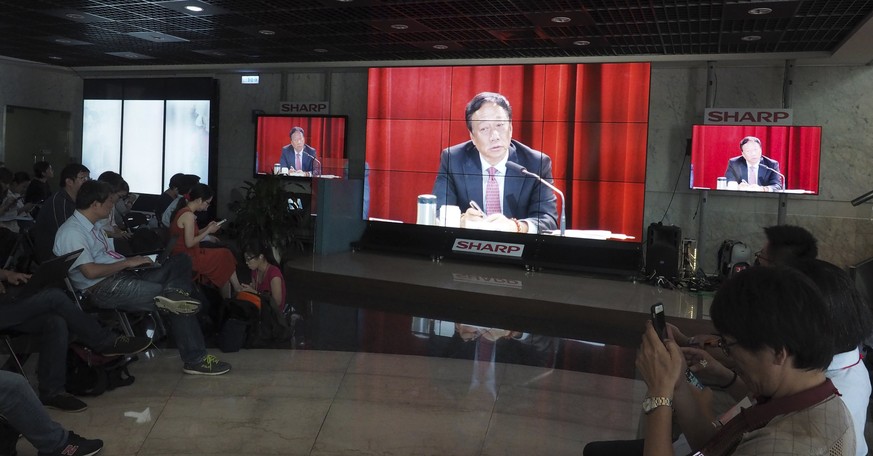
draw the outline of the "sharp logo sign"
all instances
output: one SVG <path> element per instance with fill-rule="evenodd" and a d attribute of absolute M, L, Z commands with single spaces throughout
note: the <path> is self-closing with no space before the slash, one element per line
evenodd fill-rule
<path fill-rule="evenodd" d="M 452 250 L 453 252 L 478 254 L 495 256 L 521 258 L 523 253 L 524 248 L 523 244 L 506 243 L 490 241 L 475 240 L 456 238 Z"/>
<path fill-rule="evenodd" d="M 744 125 L 778 125 L 789 126 L 793 124 L 793 109 L 714 109 L 710 108 L 705 110 L 705 124 Z"/>
<path fill-rule="evenodd" d="M 330 106 L 328 102 L 301 102 L 285 101 L 280 103 L 279 112 L 283 114 L 288 114 L 290 113 L 295 114 L 299 113 L 312 114 L 323 114 L 328 112 Z"/>

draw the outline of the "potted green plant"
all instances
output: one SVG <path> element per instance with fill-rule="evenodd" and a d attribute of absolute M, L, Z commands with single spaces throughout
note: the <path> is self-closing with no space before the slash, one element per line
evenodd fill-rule
<path fill-rule="evenodd" d="M 265 175 L 253 181 L 245 181 L 242 189 L 244 195 L 243 199 L 231 203 L 230 207 L 235 215 L 232 229 L 241 245 L 264 242 L 272 246 L 276 259 L 280 261 L 295 247 L 302 248 L 301 242 L 296 236 L 304 216 L 303 211 L 292 211 L 288 203 L 289 191 L 286 187 L 287 180 L 275 175 Z M 290 185 L 299 185 L 292 182 Z"/>

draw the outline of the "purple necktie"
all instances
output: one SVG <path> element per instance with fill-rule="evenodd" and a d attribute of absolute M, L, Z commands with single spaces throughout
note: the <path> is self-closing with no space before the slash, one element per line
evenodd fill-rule
<path fill-rule="evenodd" d="M 487 169 L 489 175 L 486 187 L 485 200 L 485 210 L 488 215 L 501 213 L 499 189 L 498 183 L 496 177 L 497 170 L 494 166 Z"/>
<path fill-rule="evenodd" d="M 299 171 L 302 171 L 302 154 L 300 153 L 295 153 L 296 158 L 295 165 L 295 169 Z"/>

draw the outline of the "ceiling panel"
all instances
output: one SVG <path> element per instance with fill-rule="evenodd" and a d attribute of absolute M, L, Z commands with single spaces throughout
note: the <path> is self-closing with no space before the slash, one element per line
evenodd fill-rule
<path fill-rule="evenodd" d="M 410 60 L 656 56 L 707 56 L 729 53 L 760 57 L 775 53 L 832 53 L 872 15 L 873 0 L 690 1 L 594 0 L 586 1 L 560 0 L 355 0 L 341 3 L 335 0 L 177 0 L 171 9 L 164 0 L 0 0 L 0 55 L 61 66 L 170 65 L 191 63 L 220 64 L 249 64 L 255 62 L 391 61 Z M 189 40 L 181 43 L 156 43 L 126 35 L 135 32 L 159 32 Z M 216 7 L 217 14 L 203 15 L 183 12 L 186 3 Z M 130 60 L 105 54 L 109 52 L 130 52 L 154 56 L 149 60 Z M 88 42 L 91 46 L 67 46 L 47 39 L 58 36 Z M 106 19 L 102 19 L 75 17 L 76 11 Z M 771 10 L 769 14 L 750 14 L 751 9 Z M 392 26 L 405 20 L 407 27 Z M 562 23 L 557 17 L 572 18 Z"/>

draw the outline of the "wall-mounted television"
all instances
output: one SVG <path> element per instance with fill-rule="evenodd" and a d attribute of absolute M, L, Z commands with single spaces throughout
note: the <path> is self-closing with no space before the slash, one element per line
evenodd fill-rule
<path fill-rule="evenodd" d="M 465 119 L 465 106 L 479 92 L 496 92 L 505 96 L 512 108 L 511 131 L 512 140 L 544 154 L 549 159 L 525 168 L 534 173 L 551 172 L 554 185 L 566 195 L 566 225 L 568 230 L 615 235 L 614 239 L 642 239 L 650 81 L 650 66 L 646 63 L 621 63 L 617 64 L 566 64 L 374 68 L 369 69 L 366 141 L 366 159 L 369 170 L 369 220 L 417 223 L 418 196 L 449 191 L 435 184 L 440 173 L 442 150 L 472 140 Z M 512 171 L 506 170 L 506 186 L 501 190 L 505 209 Z M 457 201 L 462 213 L 470 206 L 468 200 Z M 471 190 L 475 187 L 476 177 L 468 180 Z M 446 194 L 437 195 L 438 201 L 448 201 Z M 557 198 L 557 214 L 562 201 Z M 472 166 L 482 167 L 472 159 Z"/>
<path fill-rule="evenodd" d="M 269 174 L 279 174 L 294 177 L 331 176 L 343 176 L 345 167 L 347 128 L 347 116 L 335 115 L 295 115 L 261 114 L 256 116 L 255 153 L 255 176 Z"/>
<path fill-rule="evenodd" d="M 732 191 L 819 194 L 820 149 L 821 145 L 821 126 L 758 126 L 694 125 L 692 131 L 691 152 L 692 188 Z"/>

